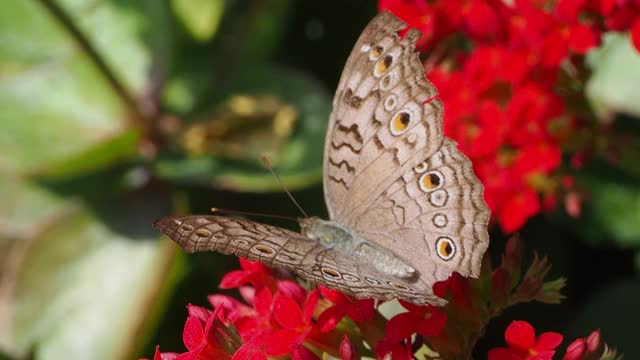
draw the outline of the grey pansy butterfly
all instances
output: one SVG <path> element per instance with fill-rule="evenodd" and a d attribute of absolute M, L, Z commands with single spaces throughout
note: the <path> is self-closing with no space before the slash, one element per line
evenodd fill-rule
<path fill-rule="evenodd" d="M 153 225 L 169 236 L 188 252 L 213 251 L 240 256 L 290 270 L 301 277 L 359 298 L 402 299 L 418 304 L 445 304 L 444 300 L 434 295 L 432 289 L 433 283 L 446 279 L 455 271 L 464 276 L 476 277 L 480 274 L 481 260 L 489 242 L 487 227 L 490 212 L 483 199 L 483 186 L 474 174 L 471 163 L 442 132 L 442 103 L 436 98 L 437 90 L 425 77 L 423 66 L 414 47 L 421 34 L 412 28 L 401 39 L 397 32 L 408 26 L 386 11 L 376 16 L 364 30 L 347 61 L 335 96 L 325 145 L 324 180 L 325 198 L 331 221 L 313 217 L 300 219 L 301 234 L 261 223 L 220 216 L 193 215 L 164 217 Z"/>

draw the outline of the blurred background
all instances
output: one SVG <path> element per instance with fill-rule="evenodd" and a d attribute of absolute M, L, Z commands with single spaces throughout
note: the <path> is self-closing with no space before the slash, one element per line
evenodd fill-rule
<path fill-rule="evenodd" d="M 347 56 L 364 26 L 379 10 L 376 1 L 198 0 L 4 0 L 0 12 L 0 359 L 128 359 L 152 355 L 156 343 L 166 350 L 183 351 L 182 331 L 188 303 L 207 306 L 207 295 L 221 291 L 216 288 L 223 274 L 238 267 L 237 258 L 211 253 L 188 256 L 150 226 L 157 217 L 177 213 L 207 213 L 213 207 L 298 217 L 297 211 L 259 159 L 264 153 L 307 213 L 326 217 L 321 182 L 322 150 L 332 97 Z M 502 341 L 504 327 L 513 319 L 526 319 L 541 331 L 559 331 L 569 339 L 586 336 L 592 329 L 601 328 L 605 342 L 618 347 L 629 359 L 640 358 L 636 327 L 640 320 L 640 256 L 640 141 L 640 58 L 624 32 L 613 35 L 587 55 L 580 89 L 584 97 L 576 103 L 590 123 L 570 130 L 567 138 L 583 137 L 592 151 L 562 146 L 562 163 L 544 174 L 555 187 L 533 187 L 543 206 L 525 216 L 522 224 L 508 225 L 503 218 L 492 226 L 491 256 L 497 261 L 509 234 L 517 231 L 527 246 L 526 254 L 546 254 L 553 265 L 551 278 L 562 276 L 569 280 L 562 305 L 524 304 L 493 320 L 477 350 L 479 355 Z M 298 225 L 276 220 L 266 221 L 295 230 Z"/>

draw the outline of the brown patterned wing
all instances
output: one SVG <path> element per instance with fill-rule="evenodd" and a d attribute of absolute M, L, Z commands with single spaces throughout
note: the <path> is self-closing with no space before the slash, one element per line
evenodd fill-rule
<path fill-rule="evenodd" d="M 346 225 L 357 219 L 365 207 L 395 180 L 398 174 L 417 165 L 439 149 L 443 140 L 442 127 L 442 103 L 436 98 L 437 90 L 425 77 L 423 66 L 414 45 L 421 35 L 416 29 L 410 29 L 401 40 L 397 32 L 408 26 L 389 12 L 384 12 L 376 16 L 364 30 L 347 61 L 333 101 L 333 108 L 325 144 L 324 181 L 325 198 L 330 217 Z"/>
<path fill-rule="evenodd" d="M 422 282 L 429 284 L 448 278 L 452 272 L 456 271 L 464 276 L 479 277 L 482 258 L 489 244 L 489 237 L 487 227 L 490 215 L 490 211 L 483 198 L 483 185 L 474 173 L 471 161 L 457 149 L 456 142 L 446 138 L 441 149 L 422 163 L 404 173 L 376 199 L 371 204 L 352 229 L 371 242 L 382 245 L 390 249 L 405 262 L 416 269 Z"/>
<path fill-rule="evenodd" d="M 280 267 L 288 270 L 309 281 L 322 284 L 328 287 L 359 298 L 374 298 L 386 300 L 401 298 L 420 304 L 432 303 L 445 304 L 444 300 L 419 290 L 413 285 L 414 280 L 401 279 L 379 272 L 368 264 L 359 264 L 350 257 L 322 246 L 317 242 L 292 231 L 255 222 L 219 216 L 193 215 L 164 217 L 155 222 L 153 226 L 168 236 L 190 254 L 194 252 L 212 251 L 240 256 L 253 261 L 259 261 L 270 267 Z"/>

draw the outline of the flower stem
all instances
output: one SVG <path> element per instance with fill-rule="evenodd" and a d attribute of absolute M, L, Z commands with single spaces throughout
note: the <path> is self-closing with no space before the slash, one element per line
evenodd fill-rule
<path fill-rule="evenodd" d="M 89 40 L 75 24 L 69 14 L 53 0 L 38 0 L 43 7 L 52 15 L 71 36 L 77 44 L 86 54 L 102 74 L 115 92 L 129 110 L 130 114 L 129 120 L 134 127 L 143 130 L 148 122 L 147 116 L 142 112 L 140 106 L 134 97 L 130 94 L 122 83 L 118 79 L 112 70 L 94 47 Z"/>

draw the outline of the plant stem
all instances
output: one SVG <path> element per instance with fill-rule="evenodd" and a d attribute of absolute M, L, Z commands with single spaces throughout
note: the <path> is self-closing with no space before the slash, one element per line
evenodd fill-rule
<path fill-rule="evenodd" d="M 112 70 L 94 47 L 89 40 L 75 24 L 69 14 L 53 0 L 38 0 L 45 9 L 54 17 L 71 36 L 77 44 L 86 54 L 102 74 L 115 92 L 129 110 L 130 116 L 129 120 L 135 128 L 143 130 L 149 122 L 136 99 L 130 94 L 122 83 L 118 79 Z"/>

